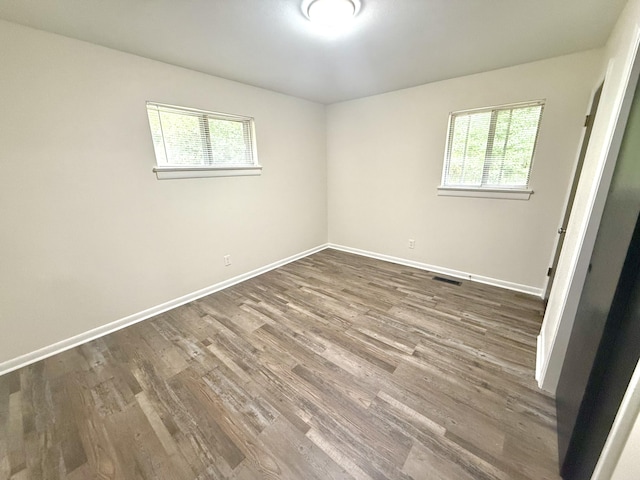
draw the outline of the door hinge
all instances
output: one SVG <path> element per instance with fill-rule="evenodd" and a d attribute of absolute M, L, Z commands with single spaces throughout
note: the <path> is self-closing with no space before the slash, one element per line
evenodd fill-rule
<path fill-rule="evenodd" d="M 547 276 L 551 276 L 553 269 L 552 267 L 549 267 L 547 272 Z"/>
<path fill-rule="evenodd" d="M 589 126 L 592 116 L 591 115 L 587 115 L 585 118 L 585 122 L 584 125 L 585 127 Z"/>

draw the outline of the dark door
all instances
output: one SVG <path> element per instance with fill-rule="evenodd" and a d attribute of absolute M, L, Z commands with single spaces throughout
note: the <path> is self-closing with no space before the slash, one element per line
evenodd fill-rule
<path fill-rule="evenodd" d="M 571 444 L 562 468 L 562 474 L 564 479 L 577 479 L 590 478 L 613 423 L 616 414 L 640 356 L 640 221 L 638 221 L 609 316 L 597 354 L 571 440 Z"/>
<path fill-rule="evenodd" d="M 548 299 L 554 280 L 557 266 L 564 241 L 564 234 L 566 231 L 574 201 L 576 192 L 584 161 L 600 99 L 602 91 L 603 85 L 601 84 L 595 93 L 592 102 L 590 112 L 585 121 L 585 131 L 577 163 L 567 204 L 561 225 L 557 232 L 559 236 L 551 267 L 548 270 L 549 281 L 548 280 L 544 295 L 545 300 Z"/>
<path fill-rule="evenodd" d="M 587 277 L 583 289 L 560 378 L 556 395 L 558 425 L 559 455 L 563 479 L 588 479 L 592 474 L 640 353 L 640 321 L 638 317 L 640 292 L 638 283 L 640 239 L 640 229 L 637 225 L 640 212 L 640 94 L 636 91 L 596 240 Z"/>

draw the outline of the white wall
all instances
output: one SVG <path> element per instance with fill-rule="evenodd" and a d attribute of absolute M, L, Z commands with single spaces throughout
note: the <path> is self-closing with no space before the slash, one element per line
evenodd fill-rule
<path fill-rule="evenodd" d="M 637 77 L 637 72 L 631 75 L 629 69 L 634 56 L 633 48 L 640 22 L 640 0 L 630 0 L 617 23 L 606 47 L 605 56 L 608 65 L 605 82 L 584 165 L 556 274 L 554 286 L 550 296 L 541 331 L 541 347 L 538 352 L 540 369 L 536 374 L 541 388 L 555 393 L 585 277 L 595 240 L 626 120 Z M 632 84 L 627 95 L 629 102 L 622 109 L 628 81 L 630 77 Z"/>
<path fill-rule="evenodd" d="M 492 278 L 531 290 L 541 290 L 544 286 L 583 130 L 583 124 L 592 92 L 602 69 L 602 50 L 581 53 L 445 81 L 329 106 L 327 110 L 327 137 L 329 210 L 329 239 L 332 243 Z M 535 192 L 528 201 L 436 196 L 443 165 L 448 115 L 452 111 L 539 99 L 547 99 L 531 176 L 531 186 Z M 408 238 L 416 239 L 415 250 L 408 249 Z"/>
<path fill-rule="evenodd" d="M 327 242 L 325 123 L 324 106 L 47 33 L 0 21 L 0 252 L 0 363 Z M 264 169 L 261 177 L 157 180 L 152 172 L 154 157 L 144 101 L 148 100 L 255 117 L 259 160 Z M 222 255 L 232 254 L 233 265 L 224 268 Z"/>

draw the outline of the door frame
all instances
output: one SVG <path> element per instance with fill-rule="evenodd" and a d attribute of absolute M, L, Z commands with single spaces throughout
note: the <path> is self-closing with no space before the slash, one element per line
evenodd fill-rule
<path fill-rule="evenodd" d="M 566 275 L 570 278 L 566 290 L 558 300 L 557 315 L 559 319 L 552 328 L 550 345 L 546 345 L 544 331 L 548 320 L 545 314 L 541 333 L 538 337 L 536 363 L 536 379 L 540 388 L 553 394 L 556 389 L 585 280 L 610 185 L 640 73 L 640 27 L 636 26 L 624 64 L 623 72 L 617 84 L 612 84 L 612 73 L 614 62 L 622 59 L 610 58 L 607 66 L 601 102 L 614 94 L 614 98 L 608 100 L 614 104 L 610 117 L 599 116 L 596 124 L 609 121 L 598 156 L 602 159 L 596 175 L 598 178 L 595 190 L 590 195 L 585 209 L 589 212 L 585 224 L 575 226 L 581 229 L 575 235 L 578 249 L 570 259 Z M 554 301 L 554 291 L 550 296 L 550 303 Z M 612 88 L 618 91 L 611 92 Z"/>
<path fill-rule="evenodd" d="M 640 360 L 636 366 L 628 387 L 623 398 L 611 429 L 592 475 L 591 480 L 609 480 L 613 474 L 631 432 L 640 413 Z"/>

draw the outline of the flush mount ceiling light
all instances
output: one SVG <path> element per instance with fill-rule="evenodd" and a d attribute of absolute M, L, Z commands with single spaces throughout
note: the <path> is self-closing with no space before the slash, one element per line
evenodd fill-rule
<path fill-rule="evenodd" d="M 307 0 L 303 2 L 303 12 L 310 21 L 321 26 L 333 28 L 342 26 L 350 22 L 358 12 L 361 6 L 359 0 Z"/>

